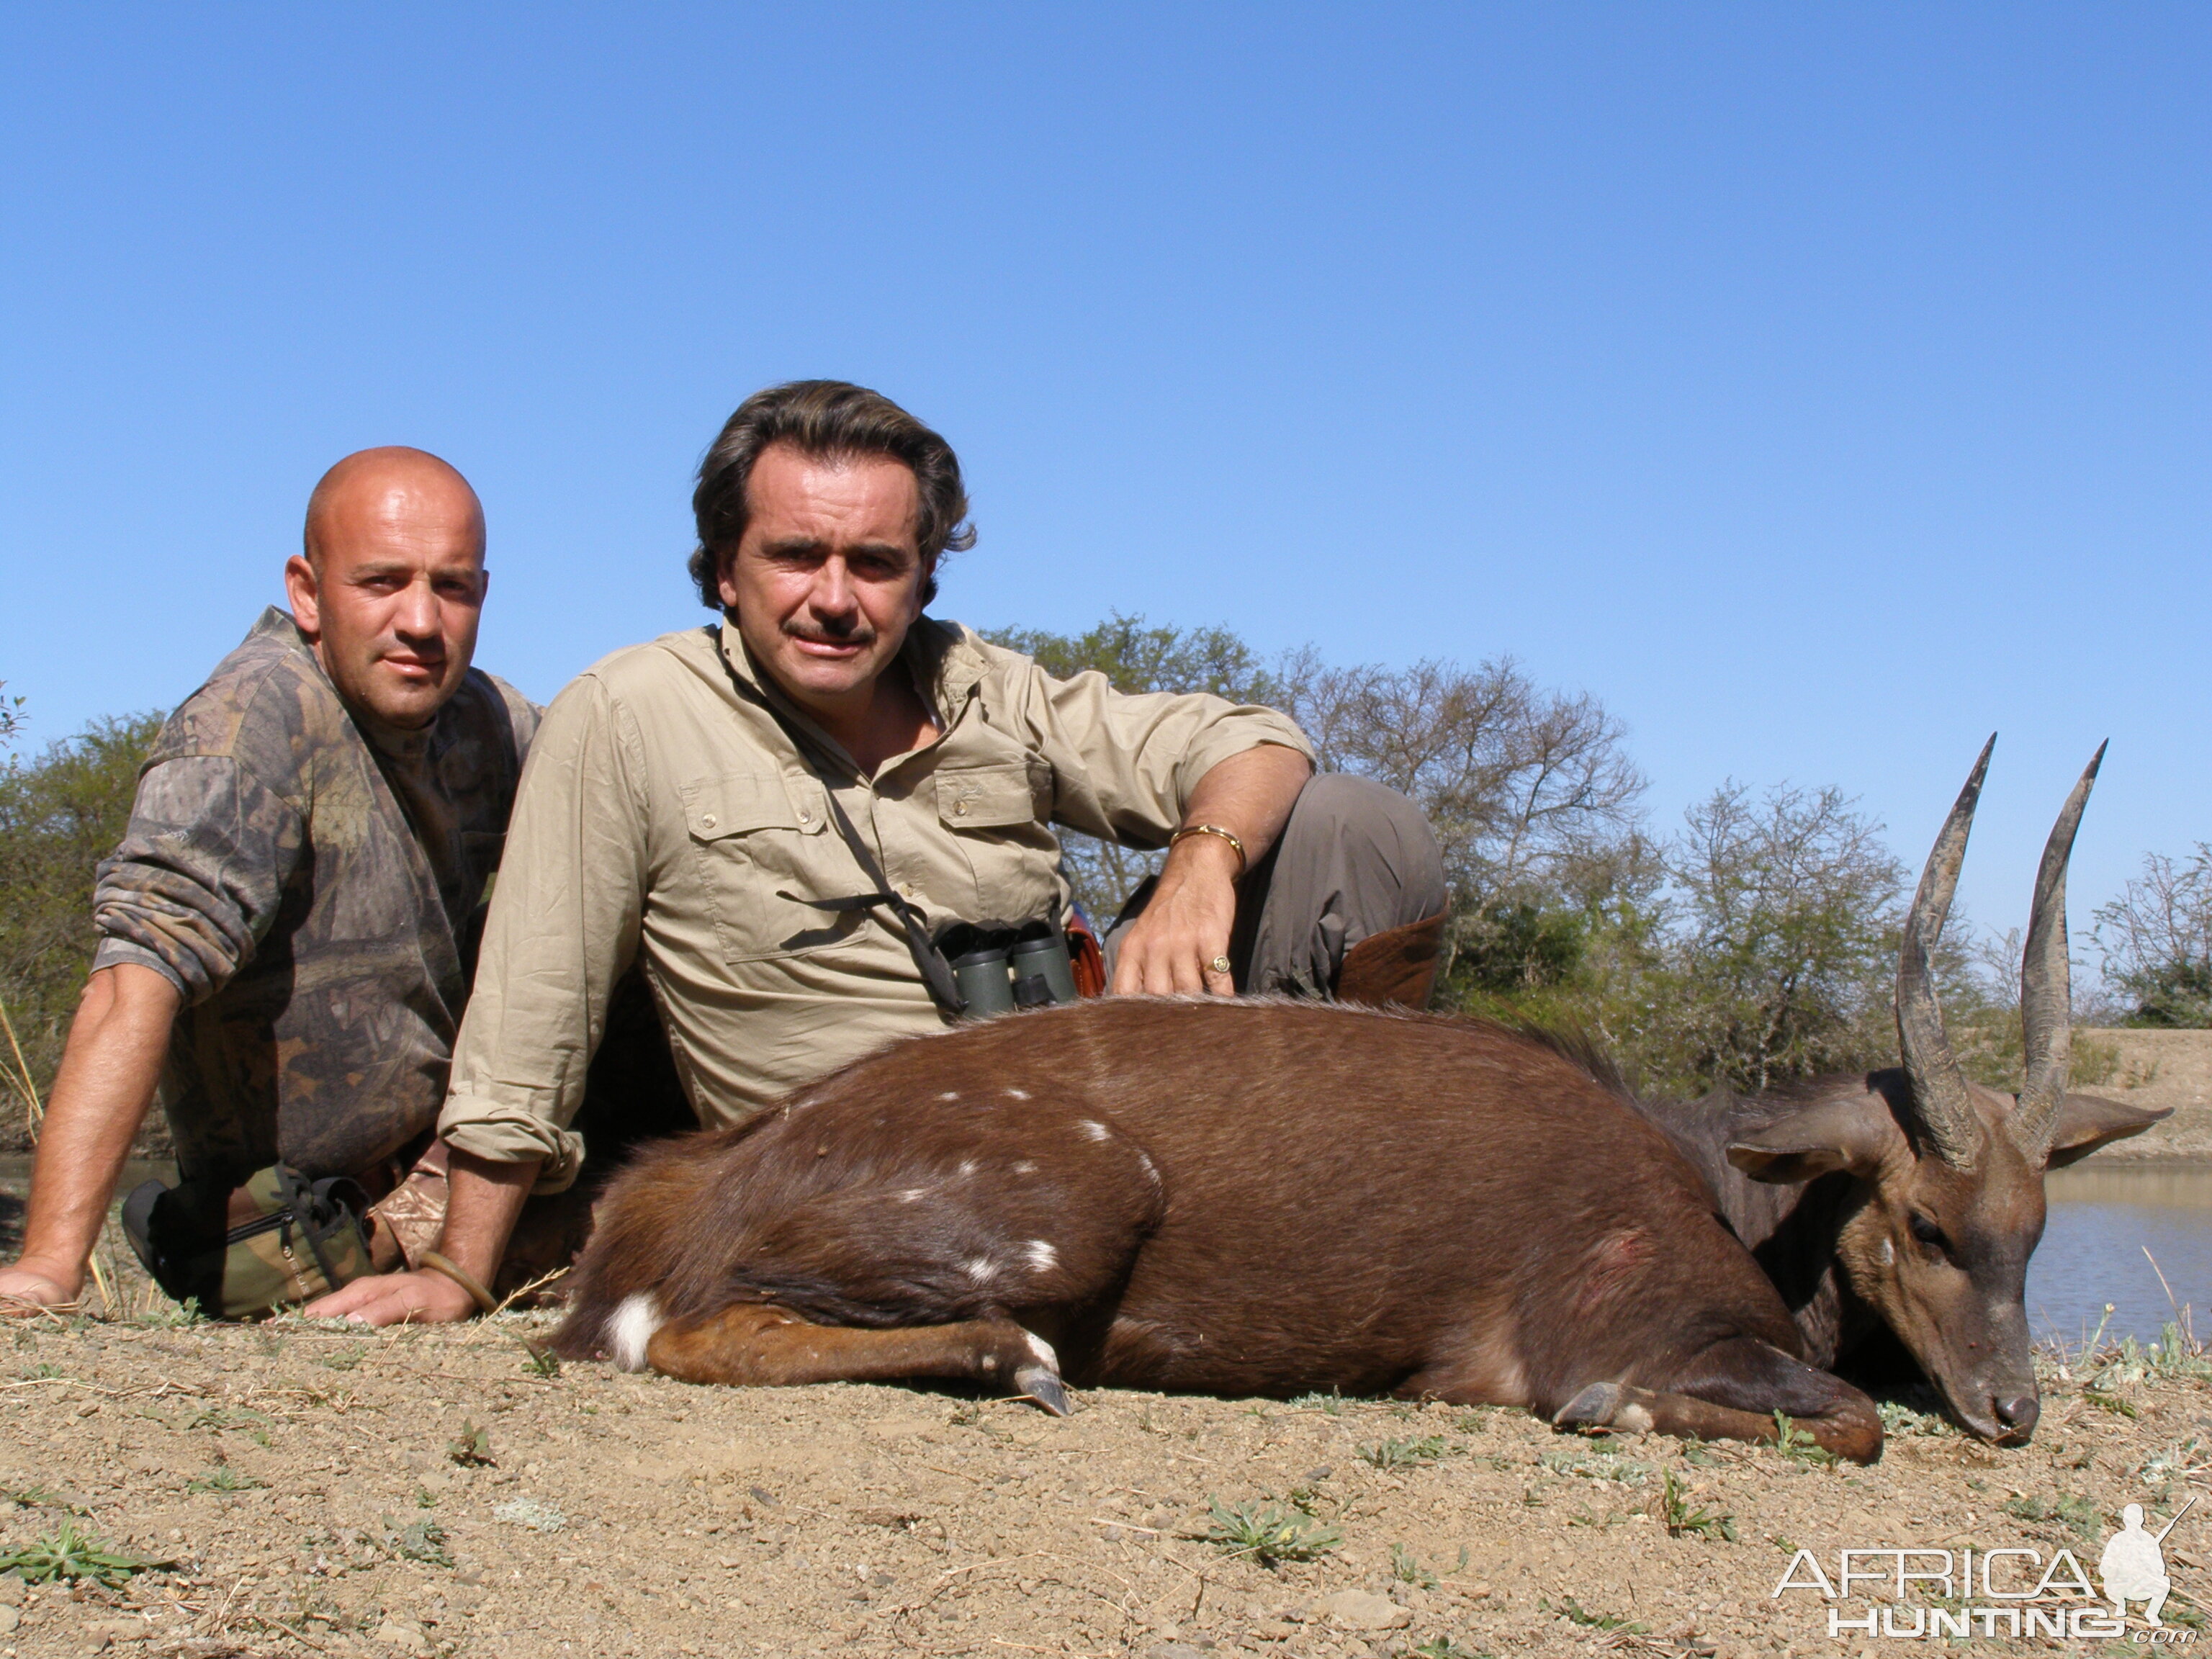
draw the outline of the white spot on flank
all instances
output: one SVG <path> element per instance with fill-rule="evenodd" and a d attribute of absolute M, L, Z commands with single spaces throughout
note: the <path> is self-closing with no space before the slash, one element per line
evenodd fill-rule
<path fill-rule="evenodd" d="M 996 1266 L 987 1258 L 979 1257 L 971 1259 L 963 1264 L 965 1272 L 971 1280 L 979 1284 L 987 1282 L 996 1276 L 997 1271 Z"/>
<path fill-rule="evenodd" d="M 1156 1165 L 1150 1155 L 1140 1149 L 1138 1154 L 1143 1170 L 1152 1184 L 1156 1188 L 1161 1185 L 1161 1179 Z"/>
<path fill-rule="evenodd" d="M 972 1177 L 976 1172 L 978 1166 L 974 1159 L 963 1159 L 958 1167 L 958 1174 L 963 1177 Z"/>
<path fill-rule="evenodd" d="M 1012 1172 L 1020 1175 L 1029 1175 L 1036 1172 L 1037 1166 L 1033 1161 L 1024 1160 L 1016 1162 L 1012 1167 Z"/>
<path fill-rule="evenodd" d="M 1028 1091 L 1014 1088 L 1007 1088 L 1005 1092 L 1012 1098 L 1021 1101 L 1028 1101 L 1031 1097 Z"/>
<path fill-rule="evenodd" d="M 957 1100 L 960 1097 L 957 1091 L 948 1091 L 941 1093 L 939 1097 L 941 1100 L 950 1102 Z"/>
<path fill-rule="evenodd" d="M 1081 1120 L 1078 1126 L 1088 1138 L 1097 1141 L 1103 1141 L 1109 1139 L 1110 1133 L 1103 1124 L 1093 1120 Z"/>
<path fill-rule="evenodd" d="M 900 1190 L 898 1195 L 899 1202 L 912 1203 L 919 1200 L 924 1197 L 926 1189 L 921 1188 L 911 1188 Z"/>
<path fill-rule="evenodd" d="M 611 1358 L 619 1369 L 639 1372 L 646 1368 L 646 1351 L 653 1336 L 665 1322 L 654 1297 L 650 1293 L 638 1292 L 625 1298 L 609 1318 L 606 1331 Z"/>
<path fill-rule="evenodd" d="M 1033 1270 L 1040 1273 L 1050 1271 L 1057 1265 L 1058 1257 L 1055 1247 L 1046 1240 L 1036 1239 L 1028 1242 L 1024 1248 L 1024 1253 Z"/>

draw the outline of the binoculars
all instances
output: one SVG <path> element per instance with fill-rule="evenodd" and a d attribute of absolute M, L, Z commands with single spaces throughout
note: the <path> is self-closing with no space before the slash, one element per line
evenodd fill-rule
<path fill-rule="evenodd" d="M 965 951 L 946 952 L 963 1005 L 963 1017 L 975 1019 L 1079 1000 L 1066 939 L 1058 927 L 1049 922 L 1033 922 L 1015 932 L 970 930 Z"/>

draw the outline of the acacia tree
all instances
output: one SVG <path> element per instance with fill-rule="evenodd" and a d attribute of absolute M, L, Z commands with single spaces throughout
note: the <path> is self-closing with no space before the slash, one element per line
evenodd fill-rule
<path fill-rule="evenodd" d="M 2212 843 L 2200 842 L 2185 862 L 2156 853 L 2146 856 L 2142 875 L 2126 884 L 2123 895 L 2094 911 L 2096 936 L 2104 951 L 2106 977 L 2135 1006 L 2124 1022 L 2132 1025 L 2200 1028 L 2212 1025 Z"/>
<path fill-rule="evenodd" d="M 1594 698 L 1542 690 L 1509 657 L 1472 667 L 1430 659 L 1398 671 L 1371 665 L 1330 666 L 1310 647 L 1286 658 L 1279 672 L 1285 707 L 1315 743 L 1322 769 L 1366 775 L 1401 792 L 1423 808 L 1442 846 L 1452 910 L 1445 953 L 1446 980 L 1485 991 L 1537 990 L 1568 979 L 1580 963 L 1592 874 L 1605 872 L 1596 888 L 1614 892 L 1636 858 L 1633 842 L 1644 781 L 1624 752 L 1625 727 Z"/>
<path fill-rule="evenodd" d="M 1676 1070 L 1754 1091 L 1888 1054 L 1889 988 L 1905 910 L 1907 870 L 1880 841 L 1880 829 L 1838 789 L 1773 788 L 1760 794 L 1731 781 L 1686 812 L 1684 830 L 1668 848 L 1668 874 L 1679 898 L 1679 924 L 1665 953 L 1664 992 L 1672 1013 L 1665 1042 Z"/>
<path fill-rule="evenodd" d="M 1309 647 L 1286 658 L 1280 673 L 1285 706 L 1315 742 L 1322 769 L 1368 775 L 1409 796 L 1426 810 L 1444 850 L 1449 880 L 1498 890 L 1512 889 L 1559 859 L 1632 827 L 1645 783 L 1622 749 L 1626 728 L 1593 698 L 1543 690 L 1508 657 L 1470 667 L 1431 659 L 1396 671 L 1370 665 L 1330 667 Z"/>

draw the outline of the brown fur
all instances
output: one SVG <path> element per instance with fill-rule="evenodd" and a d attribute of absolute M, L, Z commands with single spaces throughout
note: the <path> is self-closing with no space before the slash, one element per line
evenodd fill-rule
<path fill-rule="evenodd" d="M 1711 1194 L 1668 1139 L 1563 1048 L 1498 1026 L 1279 1001 L 1121 999 L 1036 1013 L 900 1045 L 849 1067 L 743 1129 L 691 1137 L 644 1157 L 609 1190 L 558 1346 L 572 1357 L 605 1351 L 611 1314 L 631 1294 L 649 1293 L 684 1333 L 655 1340 L 654 1365 L 686 1344 L 683 1373 L 750 1382 L 882 1373 L 866 1328 L 963 1328 L 940 1353 L 902 1350 L 908 1374 L 971 1374 L 997 1339 L 963 1334 L 1010 1321 L 1058 1346 L 1060 1369 L 1072 1382 L 1279 1396 L 1321 1389 L 1509 1404 L 1597 1425 L 1631 1404 L 1665 1428 L 1758 1435 L 1782 1409 L 1850 1456 L 1876 1455 L 1880 1427 L 1866 1399 L 1800 1362 L 1797 1328 L 1765 1275 L 1714 1214 Z M 771 1353 L 752 1322 L 704 1361 L 700 1333 L 732 1304 L 775 1305 L 808 1324 L 846 1328 L 845 1343 L 775 1333 Z"/>

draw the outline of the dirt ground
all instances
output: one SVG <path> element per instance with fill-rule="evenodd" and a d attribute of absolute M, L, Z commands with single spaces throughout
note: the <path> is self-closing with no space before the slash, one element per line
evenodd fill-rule
<path fill-rule="evenodd" d="M 116 1321 L 49 1319 L 0 1329 L 0 1557 L 75 1528 L 111 1553 L 158 1562 L 110 1588 L 0 1577 L 0 1654 L 521 1656 L 1137 1654 L 1152 1659 L 1589 1652 L 1744 1655 L 1858 1651 L 1827 1636 L 1817 1594 L 1771 1595 L 1802 1545 L 1834 1571 L 1840 1547 L 2072 1547 L 2091 1569 L 2124 1502 L 2149 1505 L 2156 1523 L 2212 1479 L 2212 1366 L 2130 1364 L 2049 1378 L 2043 1430 L 2027 1450 L 1991 1450 L 1902 1409 L 1883 1462 L 1862 1470 L 1764 1449 L 1561 1436 L 1518 1412 L 1360 1401 L 1249 1402 L 1097 1391 L 1061 1421 L 1023 1403 L 893 1387 L 706 1389 L 575 1364 L 548 1375 L 526 1346 L 551 1318 L 514 1312 L 472 1327 L 372 1334 L 289 1317 L 256 1328 L 179 1325 L 160 1310 Z M 1215 1507 L 1267 1510 L 1306 1534 L 1314 1559 L 1266 1565 L 1248 1547 L 1206 1540 Z M 2166 1616 L 2195 1621 L 2191 1595 L 2212 1595 L 2212 1541 L 2194 1517 L 2166 1547 L 2178 1589 Z"/>

